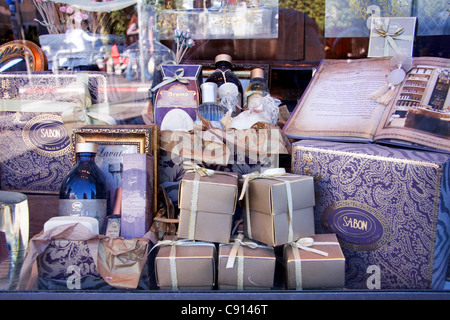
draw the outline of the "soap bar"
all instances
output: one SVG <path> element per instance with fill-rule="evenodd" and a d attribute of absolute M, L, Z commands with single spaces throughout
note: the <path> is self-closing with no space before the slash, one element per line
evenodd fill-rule
<path fill-rule="evenodd" d="M 44 232 L 56 227 L 67 224 L 75 223 L 79 223 L 83 225 L 87 228 L 92 232 L 96 234 L 99 234 L 99 227 L 98 220 L 92 217 L 69 216 L 56 216 L 58 217 L 53 217 L 48 220 L 44 225 Z"/>

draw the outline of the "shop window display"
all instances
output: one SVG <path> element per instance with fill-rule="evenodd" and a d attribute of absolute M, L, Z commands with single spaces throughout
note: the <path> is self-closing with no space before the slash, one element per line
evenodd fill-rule
<path fill-rule="evenodd" d="M 245 261 L 252 257 L 252 248 L 266 243 L 254 245 L 246 223 L 250 216 L 249 198 L 256 197 L 255 191 L 243 190 L 243 185 L 264 185 L 268 180 L 279 185 L 287 202 L 280 211 L 287 221 L 272 217 L 278 229 L 291 236 L 293 205 L 297 200 L 289 175 L 313 175 L 315 188 L 322 188 L 327 175 L 309 156 L 321 148 L 309 140 L 293 151 L 293 142 L 310 138 L 348 144 L 336 123 L 348 116 L 342 109 L 355 107 L 360 98 L 356 93 L 351 94 L 352 103 L 342 102 L 343 87 L 351 81 L 347 78 L 334 87 L 326 84 L 324 66 L 333 66 L 332 79 L 337 81 L 348 59 L 347 76 L 359 82 L 355 86 L 376 109 L 393 108 L 388 119 L 382 118 L 388 130 L 422 131 L 419 138 L 405 147 L 408 151 L 398 157 L 408 163 L 426 158 L 426 154 L 410 155 L 408 149 L 441 154 L 436 161 L 439 174 L 433 187 L 445 198 L 447 189 L 438 187 L 448 176 L 448 127 L 449 113 L 450 5 L 448 1 L 402 0 L 316 0 L 302 1 L 280 0 L 113 0 L 109 1 L 73 0 L 12 0 L 0 5 L 0 83 L 2 100 L 0 106 L 0 143 L 5 151 L 0 152 L 0 190 L 25 193 L 29 199 L 30 237 L 39 236 L 45 222 L 58 214 L 57 187 L 74 163 L 69 145 L 75 144 L 73 133 L 76 127 L 107 128 L 112 140 L 118 137 L 114 131 L 118 127 L 132 136 L 137 127 L 156 127 L 148 141 L 153 156 L 152 175 L 160 184 L 147 191 L 156 194 L 161 187 L 165 196 L 154 199 L 153 223 L 142 238 L 149 243 L 148 260 L 167 259 L 169 266 L 163 275 L 169 283 L 160 293 L 168 295 L 184 281 L 171 263 L 175 251 L 184 254 L 196 265 L 198 246 L 184 243 L 193 239 L 173 238 L 180 222 L 177 215 L 179 200 L 183 196 L 183 229 L 205 225 L 195 220 L 205 215 L 194 203 L 207 207 L 209 223 L 214 224 L 217 208 L 223 207 L 219 197 L 202 198 L 198 191 L 210 183 L 221 184 L 228 174 L 238 175 L 240 191 L 230 197 L 235 201 L 232 223 L 227 220 L 224 241 L 199 240 L 218 244 L 208 252 L 214 267 L 219 245 L 229 245 L 235 262 L 225 269 L 235 268 L 242 290 L 242 275 L 258 270 L 256 264 L 245 270 Z M 364 202 L 349 217 L 344 231 L 323 218 L 317 208 L 322 208 L 328 217 L 343 215 L 330 211 L 334 207 L 323 208 L 328 190 L 306 190 L 315 197 L 315 221 L 324 224 L 318 229 L 335 232 L 346 258 L 348 289 L 379 289 L 424 290 L 449 296 L 445 276 L 450 240 L 440 238 L 450 223 L 442 214 L 449 205 L 445 199 L 433 202 L 436 207 L 430 212 L 426 255 L 432 269 L 421 281 L 398 280 L 378 280 L 376 267 L 372 273 L 352 270 L 359 262 L 350 261 L 357 255 L 349 252 L 368 248 L 358 241 L 376 241 L 376 250 L 390 244 L 384 230 L 392 231 L 392 221 L 373 213 L 382 195 L 374 195 L 370 201 L 363 195 L 358 199 Z M 218 105 L 222 106 L 224 117 L 211 121 L 195 110 L 202 102 L 202 85 L 216 69 L 215 57 L 222 54 L 232 57 L 231 70 L 239 79 L 244 90 L 250 83 L 252 70 L 258 69 L 268 92 L 248 110 L 234 106 L 230 114 L 220 103 L 232 94 L 231 86 L 217 87 Z M 296 291 L 285 286 L 284 249 L 272 243 L 277 263 L 272 288 L 263 290 L 262 295 L 272 291 L 292 297 L 301 292 L 314 293 L 317 288 L 300 291 L 299 280 L 302 252 L 311 240 L 291 239 L 285 244 L 300 249 L 295 261 Z M 133 289 L 151 294 L 159 293 L 154 269 L 149 268 L 136 279 L 147 284 Z M 315 127 L 314 122 L 324 118 L 317 106 L 332 108 L 320 98 L 336 101 L 340 108 L 330 128 L 325 120 Z M 358 68 L 377 66 L 364 61 L 382 61 L 371 81 L 364 82 Z M 97 241 L 99 254 L 107 252 L 114 243 L 102 242 L 102 235 L 85 235 L 80 241 Z M 422 197 L 429 191 L 420 177 L 404 187 Z M 356 173 L 348 166 L 331 186 L 345 189 L 343 181 Z M 263 119 L 267 109 L 277 109 L 278 121 L 253 123 L 251 119 Z M 374 219 L 374 236 L 362 235 L 363 218 Z M 401 243 L 396 254 L 407 269 L 410 257 Z M 390 151 L 361 147 L 360 152 L 375 158 Z M 29 41 L 29 51 L 16 61 L 17 44 Z M 305 101 L 311 101 L 315 117 L 305 118 Z M 0 229 L 0 249 L 7 247 L 6 231 Z M 326 144 L 326 151 L 347 150 L 347 146 Z M 269 196 L 267 207 L 280 205 L 275 193 Z M 220 284 L 213 281 L 208 290 L 220 295 Z M 407 62 L 394 63 L 403 54 L 413 59 L 410 67 Z M 105 272 L 98 269 L 95 273 L 103 288 L 111 288 L 100 279 Z M 404 214 L 416 215 L 420 211 L 406 205 Z M 353 226 L 357 229 L 348 242 L 342 240 Z M 251 221 L 255 228 L 271 224 L 269 219 L 265 222 Z M 181 189 L 188 174 L 193 187 Z M 338 295 L 344 292 L 344 287 L 327 289 Z M 364 182 L 369 186 L 376 185 L 380 176 Z M 324 256 L 319 240 L 314 254 Z M 2 269 L 7 261 L 3 250 L 0 254 Z M 397 203 L 385 208 L 390 217 Z M 69 279 L 50 279 L 59 286 Z M 330 139 L 326 133 L 334 130 L 340 133 Z M 39 175 L 32 176 L 29 168 L 38 168 Z M 373 171 L 384 162 L 374 160 Z M 326 160 L 332 172 L 333 161 L 327 156 Z M 239 116 L 239 129 L 231 126 Z M 284 173 L 273 173 L 272 169 L 285 169 Z M 423 146 L 433 146 L 433 150 L 423 151 Z M 120 212 L 113 216 L 120 224 Z M 163 122 L 169 130 L 159 130 Z M 315 239 L 315 231 L 305 237 Z M 339 154 L 336 159 L 344 161 L 345 156 Z M 440 240 L 433 242 L 433 231 Z M 77 242 L 75 247 L 90 247 Z M 54 254 L 50 246 L 46 256 Z M 37 130 L 50 139 L 44 140 Z M 165 255 L 158 258 L 159 248 Z M 52 266 L 39 260 L 39 265 Z M 358 273 L 357 281 L 350 276 Z M 375 36 L 379 40 L 374 50 Z"/>

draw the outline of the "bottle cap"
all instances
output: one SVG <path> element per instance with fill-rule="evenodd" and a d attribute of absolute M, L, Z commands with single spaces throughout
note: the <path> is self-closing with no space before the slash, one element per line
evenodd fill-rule
<path fill-rule="evenodd" d="M 221 61 L 225 61 L 230 63 L 231 65 L 232 61 L 232 57 L 230 55 L 226 54 L 220 54 L 215 57 L 215 63 L 217 63 Z"/>
<path fill-rule="evenodd" d="M 75 152 L 78 153 L 84 152 L 91 153 L 97 153 L 97 144 L 93 143 L 76 143 L 75 148 Z"/>
<path fill-rule="evenodd" d="M 202 84 L 201 83 L 202 97 L 202 103 L 208 102 L 212 102 L 216 103 L 217 101 L 217 89 L 218 87 L 216 83 L 212 82 L 206 82 Z"/>
<path fill-rule="evenodd" d="M 254 68 L 256 69 L 252 69 L 251 74 L 251 79 L 256 78 L 260 78 L 264 79 L 264 70 L 260 68 Z"/>

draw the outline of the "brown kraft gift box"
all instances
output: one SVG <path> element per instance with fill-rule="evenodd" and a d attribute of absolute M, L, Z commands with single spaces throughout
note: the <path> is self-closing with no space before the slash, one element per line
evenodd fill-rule
<path fill-rule="evenodd" d="M 155 266 L 156 282 L 160 289 L 165 290 L 212 290 L 215 284 L 216 256 L 216 248 L 213 243 L 189 241 L 187 240 L 164 240 L 157 243 L 159 250 L 155 259 Z"/>
<path fill-rule="evenodd" d="M 321 289 L 325 288 L 332 289 L 343 289 L 345 285 L 345 259 L 339 243 L 335 234 L 318 234 L 312 237 L 302 238 L 295 243 L 286 244 L 284 248 L 284 252 L 286 279 L 287 289 L 294 289 L 298 290 L 307 289 Z"/>
<path fill-rule="evenodd" d="M 218 264 L 218 288 L 222 290 L 268 290 L 272 289 L 274 282 L 275 269 L 276 259 L 273 247 L 265 246 L 239 238 L 233 243 L 219 245 Z"/>
<path fill-rule="evenodd" d="M 238 188 L 238 179 L 237 174 L 227 172 L 225 173 L 208 170 L 212 175 L 201 176 L 197 173 L 187 171 L 180 183 L 179 200 L 180 215 L 178 235 L 181 238 L 221 243 L 229 243 L 233 217 L 236 207 Z"/>
<path fill-rule="evenodd" d="M 254 240 L 259 241 L 270 246 L 275 246 L 282 245 L 306 236 L 311 236 L 315 234 L 314 223 L 314 208 L 315 202 L 314 193 L 313 178 L 308 176 L 289 174 L 285 174 L 277 176 L 251 179 L 248 182 L 248 187 L 243 186 L 245 193 L 244 200 L 242 204 L 244 208 L 243 212 L 244 218 L 244 232 L 247 237 Z M 292 206 L 288 205 L 291 200 Z"/>

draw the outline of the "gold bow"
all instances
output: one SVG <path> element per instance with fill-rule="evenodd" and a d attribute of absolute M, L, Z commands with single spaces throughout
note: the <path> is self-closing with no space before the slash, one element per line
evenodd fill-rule
<path fill-rule="evenodd" d="M 189 172 L 193 172 L 197 174 L 201 177 L 207 176 L 211 176 L 216 172 L 213 170 L 209 169 L 202 167 L 201 167 L 196 164 L 195 163 L 186 161 L 187 162 L 183 162 L 183 166 L 186 171 Z"/>
<path fill-rule="evenodd" d="M 163 81 L 150 90 L 155 91 L 161 87 L 168 84 L 173 82 L 176 81 L 186 84 L 188 84 L 190 79 L 191 80 L 198 80 L 194 77 L 184 77 L 184 69 L 182 68 L 178 68 L 174 73 L 172 77 L 164 76 Z"/>
<path fill-rule="evenodd" d="M 374 30 L 376 31 L 375 36 L 377 36 L 385 38 L 384 55 L 384 56 L 388 56 L 389 52 L 389 48 L 388 44 L 392 47 L 395 53 L 399 53 L 400 49 L 394 40 L 407 40 L 411 41 L 413 37 L 409 36 L 404 36 L 403 34 L 405 30 L 404 28 L 398 28 L 393 32 L 389 32 L 389 23 L 385 26 L 380 24 L 376 22 L 374 22 Z"/>

